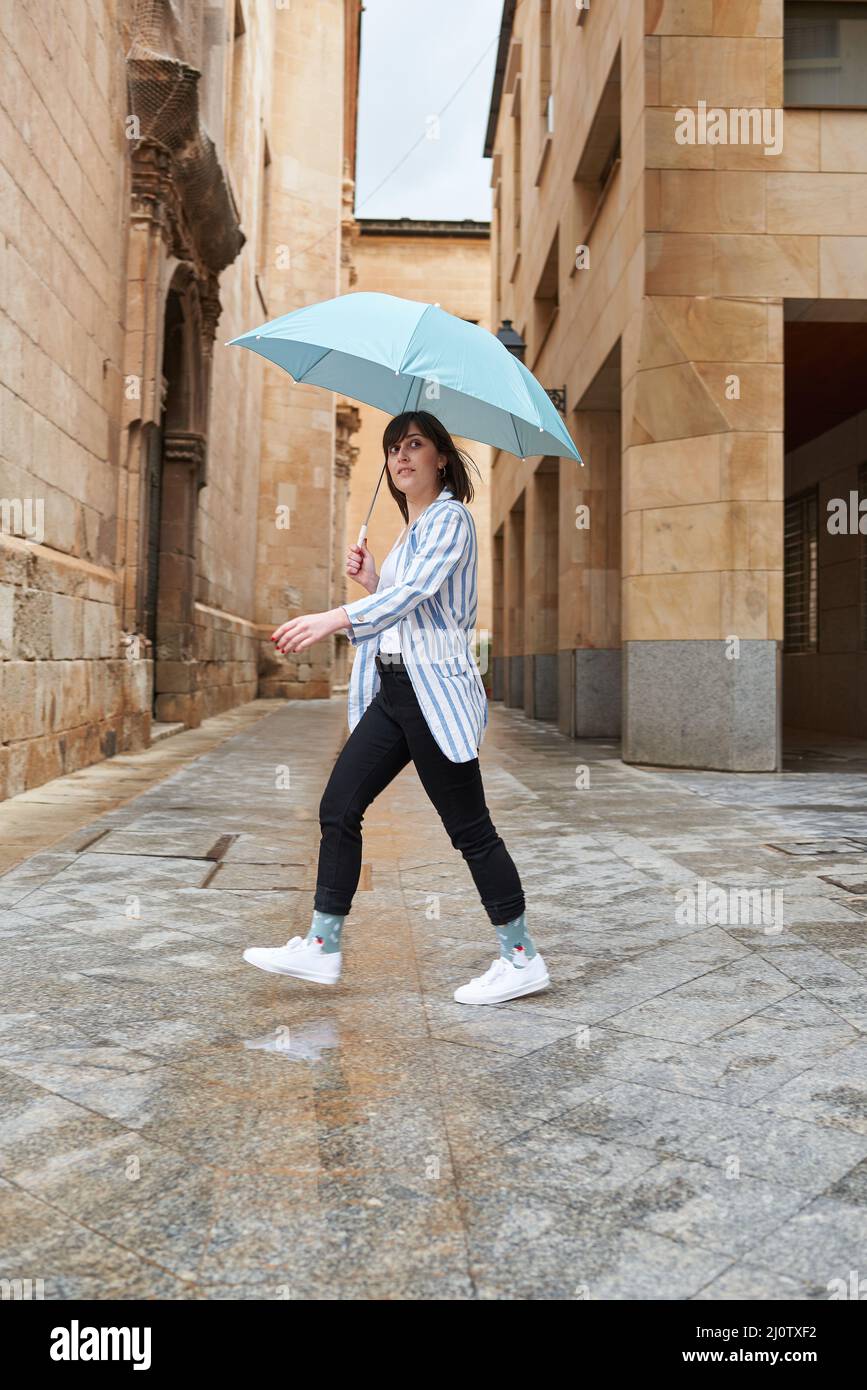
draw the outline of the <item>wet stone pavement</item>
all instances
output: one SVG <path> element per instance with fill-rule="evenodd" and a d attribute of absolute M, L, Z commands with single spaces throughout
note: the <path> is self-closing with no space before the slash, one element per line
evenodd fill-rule
<path fill-rule="evenodd" d="M 802 745 L 782 776 L 653 771 L 623 766 L 615 744 L 577 743 L 496 705 L 481 755 L 492 816 L 522 871 L 533 935 L 553 977 L 548 992 L 491 1008 L 456 1005 L 452 991 L 493 961 L 497 943 L 466 870 L 409 768 L 367 814 L 362 884 L 344 932 L 344 974 L 335 988 L 266 975 L 242 963 L 244 946 L 278 944 L 309 927 L 318 835 L 317 803 L 345 729 L 343 699 L 282 705 L 145 791 L 0 876 L 3 984 L 0 1024 L 0 1275 L 43 1280 L 46 1299 L 827 1299 L 834 1282 L 867 1271 L 867 759 L 855 748 L 828 756 Z M 734 911 L 737 890 L 763 890 L 770 916 Z"/>

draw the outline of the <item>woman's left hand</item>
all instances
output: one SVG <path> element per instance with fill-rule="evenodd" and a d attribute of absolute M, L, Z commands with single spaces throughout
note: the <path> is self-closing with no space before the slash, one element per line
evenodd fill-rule
<path fill-rule="evenodd" d="M 275 644 L 275 649 L 283 653 L 302 651 L 319 641 L 323 640 L 342 628 L 350 626 L 346 614 L 342 607 L 324 612 L 299 616 L 279 626 L 271 635 L 271 639 Z"/>

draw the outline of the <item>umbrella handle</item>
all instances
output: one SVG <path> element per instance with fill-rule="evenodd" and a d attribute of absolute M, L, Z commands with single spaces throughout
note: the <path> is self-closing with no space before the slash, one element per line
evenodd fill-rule
<path fill-rule="evenodd" d="M 366 523 L 361 526 L 356 544 L 360 547 L 365 541 L 368 530 L 367 524 Z"/>

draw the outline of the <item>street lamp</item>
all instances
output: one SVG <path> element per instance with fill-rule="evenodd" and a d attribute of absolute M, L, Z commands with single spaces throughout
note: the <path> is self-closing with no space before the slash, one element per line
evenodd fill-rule
<path fill-rule="evenodd" d="M 511 319 L 504 319 L 502 324 L 496 335 L 497 339 L 516 357 L 523 362 L 526 349 L 526 343 L 518 332 L 514 328 Z"/>
<path fill-rule="evenodd" d="M 523 362 L 526 350 L 526 343 L 519 333 L 513 326 L 512 319 L 504 319 L 501 326 L 496 334 L 497 338 L 519 361 Z M 565 416 L 566 412 L 566 385 L 560 388 L 544 388 L 558 411 Z"/>

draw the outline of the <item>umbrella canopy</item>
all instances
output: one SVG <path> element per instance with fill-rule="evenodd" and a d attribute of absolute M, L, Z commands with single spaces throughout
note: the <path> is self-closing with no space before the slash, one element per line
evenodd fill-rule
<path fill-rule="evenodd" d="M 494 335 L 433 305 L 374 292 L 354 292 L 292 311 L 226 343 L 249 348 L 285 369 L 296 382 L 323 387 L 386 411 L 393 416 L 409 410 L 429 410 L 453 434 L 526 457 L 551 454 L 583 461 L 548 394 L 528 370 Z"/>

